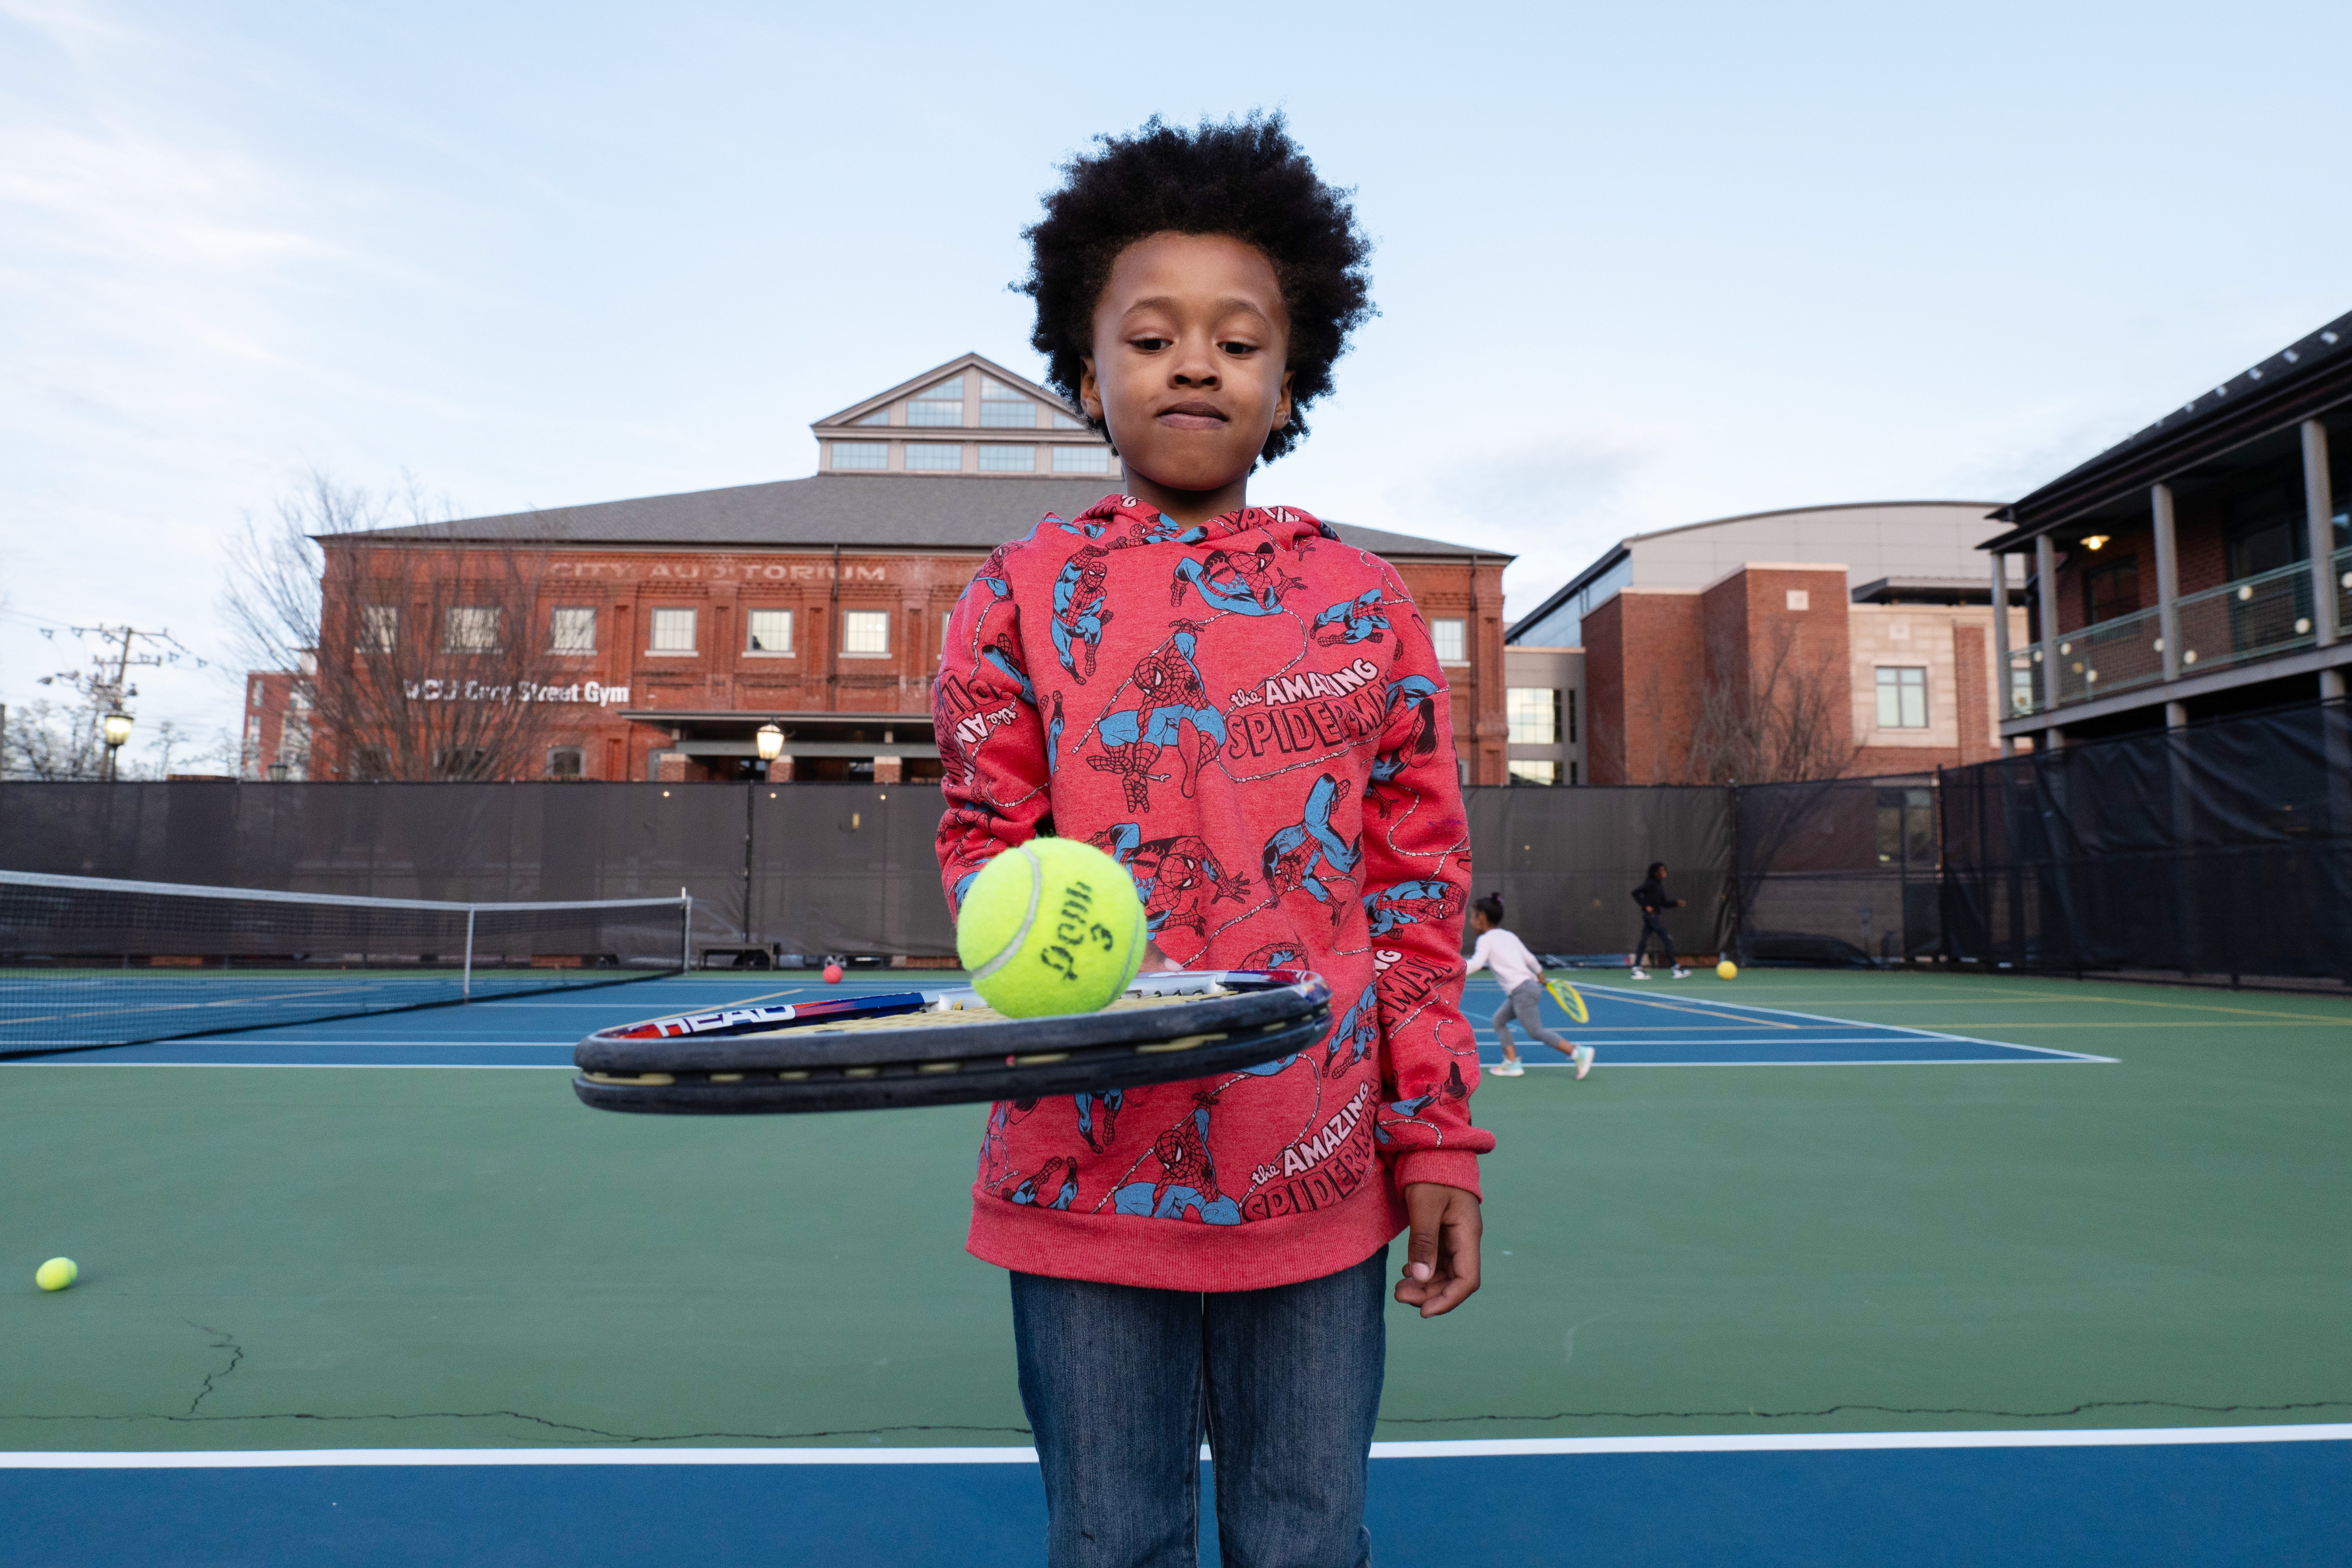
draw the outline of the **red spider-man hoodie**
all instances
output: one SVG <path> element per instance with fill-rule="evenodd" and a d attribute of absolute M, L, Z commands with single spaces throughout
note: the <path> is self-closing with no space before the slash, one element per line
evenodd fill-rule
<path fill-rule="evenodd" d="M 1362 1261 L 1405 1227 L 1402 1184 L 1427 1181 L 1477 1191 L 1477 1158 L 1495 1140 L 1471 1124 L 1467 1101 L 1479 1079 L 1474 1037 L 1461 1013 L 1460 933 L 1470 861 L 1444 677 L 1423 621 L 1391 568 L 1299 510 L 1252 507 L 1185 529 L 1132 498 L 1112 496 L 1070 521 L 1053 517 L 991 555 L 954 609 L 933 700 L 947 803 L 937 847 L 951 905 L 992 857 L 1045 830 L 1101 847 L 1131 870 L 1160 950 L 1188 968 L 1308 967 L 1330 984 L 1337 1026 L 1318 1047 L 1264 1068 L 1183 1083 L 992 1106 L 980 1158 L 969 1250 L 1007 1268 L 1057 1277 L 1189 1290 L 1243 1290 L 1319 1278 Z"/>

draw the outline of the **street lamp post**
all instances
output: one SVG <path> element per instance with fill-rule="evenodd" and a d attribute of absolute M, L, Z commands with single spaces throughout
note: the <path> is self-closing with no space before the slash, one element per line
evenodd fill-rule
<path fill-rule="evenodd" d="M 131 733 L 134 721 L 131 716 L 124 712 L 118 707 L 106 714 L 102 720 L 102 735 L 107 749 L 106 777 L 110 783 L 117 779 L 117 755 L 121 746 L 126 743 Z"/>
<path fill-rule="evenodd" d="M 763 763 L 772 764 L 782 755 L 785 741 L 784 733 L 778 724 L 772 721 L 761 726 L 755 733 L 755 743 L 758 755 Z"/>

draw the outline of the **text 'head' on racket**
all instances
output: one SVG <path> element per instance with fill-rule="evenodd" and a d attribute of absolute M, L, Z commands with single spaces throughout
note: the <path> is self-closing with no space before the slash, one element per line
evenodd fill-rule
<path fill-rule="evenodd" d="M 683 1015 L 598 1031 L 576 1047 L 574 1090 L 582 1101 L 597 1109 L 667 1114 L 778 1113 L 896 1108 L 1109 1091 L 1263 1067 L 1321 1043 L 1331 1028 L 1328 989 L 1319 977 L 1305 971 L 1216 971 L 1142 975 L 1107 1007 L 1092 1013 L 1009 1020 L 989 1009 L 974 992 L 907 992 Z"/>
<path fill-rule="evenodd" d="M 1546 989 L 1572 1022 L 1580 1025 L 1590 1023 L 1589 1010 L 1580 992 L 1567 980 L 1547 978 L 1545 982 Z"/>

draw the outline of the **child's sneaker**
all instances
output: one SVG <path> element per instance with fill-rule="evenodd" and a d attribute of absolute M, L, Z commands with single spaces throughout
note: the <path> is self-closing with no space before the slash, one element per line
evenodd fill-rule
<path fill-rule="evenodd" d="M 1517 1077 L 1524 1075 L 1524 1065 L 1517 1061 L 1507 1060 L 1487 1070 L 1494 1077 Z"/>
<path fill-rule="evenodd" d="M 1678 965 L 1672 970 L 1671 978 L 1677 980 L 1689 977 L 1690 971 Z"/>
<path fill-rule="evenodd" d="M 1595 1049 L 1589 1046 L 1578 1046 L 1571 1054 L 1575 1079 L 1580 1081 L 1588 1075 L 1595 1060 Z"/>
<path fill-rule="evenodd" d="M 1648 976 L 1644 970 L 1638 966 L 1631 969 L 1628 978 L 1632 980 L 1646 980 Z"/>

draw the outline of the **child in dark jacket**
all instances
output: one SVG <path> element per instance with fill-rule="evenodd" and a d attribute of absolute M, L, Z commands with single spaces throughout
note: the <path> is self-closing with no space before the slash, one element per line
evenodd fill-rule
<path fill-rule="evenodd" d="M 1494 1145 L 1466 1111 L 1478 1076 L 1475 1039 L 1459 1009 L 1468 847 L 1442 670 L 1423 621 L 1391 568 L 1297 509 L 1246 505 L 1247 476 L 1297 442 L 1351 329 L 1369 313 L 1361 239 L 1344 195 L 1323 184 L 1275 117 L 1180 132 L 1154 122 L 1075 162 L 1031 237 L 1037 345 L 1053 381 L 1118 450 L 1124 491 L 995 551 L 954 610 L 934 702 L 947 769 L 939 855 L 951 903 L 992 857 L 1045 830 L 1101 846 L 1134 873 L 1156 946 L 1187 968 L 1311 968 L 1330 984 L 1340 1021 L 1319 1047 L 1261 1068 L 1186 1083 L 993 1107 L 975 1182 L 970 1250 L 1011 1270 L 1020 1380 L 1046 1481 L 1051 1564 L 1190 1564 L 1197 1529 L 1197 1447 L 1205 1426 L 1217 1459 L 1219 1526 L 1229 1561 L 1350 1564 L 1366 1561 L 1363 1493 L 1383 1361 L 1382 1283 L 1389 1241 L 1412 1235 L 1396 1299 L 1437 1316 L 1478 1288 L 1478 1155 Z"/>

